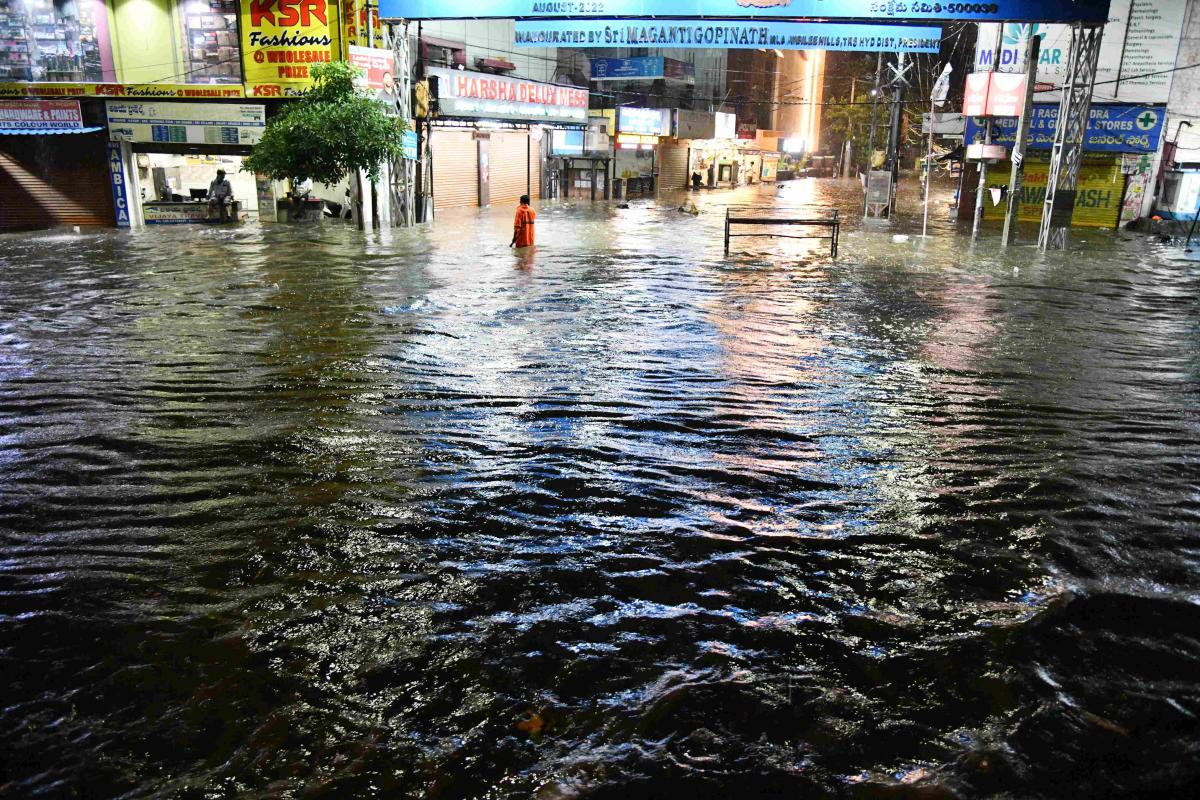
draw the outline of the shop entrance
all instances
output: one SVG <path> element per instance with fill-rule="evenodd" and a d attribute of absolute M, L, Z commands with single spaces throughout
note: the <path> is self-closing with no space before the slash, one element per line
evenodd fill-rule
<path fill-rule="evenodd" d="M 242 155 L 218 154 L 147 152 L 135 147 L 135 161 L 137 169 L 142 213 L 145 224 L 202 224 L 210 221 L 207 197 L 210 184 L 215 178 L 217 170 L 223 170 L 233 190 L 234 205 L 229 209 L 232 218 L 258 218 L 257 189 L 255 175 L 241 171 Z"/>

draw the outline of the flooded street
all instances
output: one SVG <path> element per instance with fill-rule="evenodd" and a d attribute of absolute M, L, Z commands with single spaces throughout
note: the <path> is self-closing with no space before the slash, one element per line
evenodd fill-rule
<path fill-rule="evenodd" d="M 40 233 L 0 238 L 0 797 L 202 798 L 1097 797 L 1165 795 L 1200 779 L 1200 268 L 1172 247 L 1134 234 L 1076 230 L 1066 253 L 1000 252 L 992 230 L 976 246 L 946 221 L 921 241 L 919 214 L 862 226 L 854 185 L 800 180 L 776 191 L 703 194 L 699 217 L 638 200 L 628 209 L 542 203 L 536 253 L 510 251 L 512 208 L 443 213 L 432 227 L 367 235 L 343 226 L 157 227 L 142 233 Z M 850 219 L 835 263 L 823 242 L 742 238 L 721 255 L 726 203 L 840 207 Z"/>

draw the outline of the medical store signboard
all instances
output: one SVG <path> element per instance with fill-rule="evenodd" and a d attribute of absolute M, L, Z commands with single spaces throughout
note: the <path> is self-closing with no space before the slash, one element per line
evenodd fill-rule
<path fill-rule="evenodd" d="M 83 128 L 80 106 L 77 100 L 53 100 L 30 100 L 0 101 L 0 130 L 16 131 L 27 130 L 68 130 Z"/>
<path fill-rule="evenodd" d="M 219 104 L 199 103 L 107 101 L 106 106 L 110 137 L 114 141 L 164 143 L 169 144 L 252 145 L 260 141 L 265 127 L 265 106 L 256 104 Z"/>
<path fill-rule="evenodd" d="M 388 20 L 408 19 L 492 18 L 643 17 L 667 16 L 680 17 L 822 19 L 850 19 L 892 22 L 1025 20 L 1039 22 L 1102 22 L 1108 17 L 1109 0 L 995 0 L 991 2 L 906 2 L 902 0 L 711 0 L 490 0 L 484 4 L 476 0 L 379 0 L 379 17 Z"/>
<path fill-rule="evenodd" d="M 514 44 L 519 47 L 581 47 L 604 48 L 643 47 L 688 48 L 820 50 L 840 51 L 930 53 L 940 52 L 941 27 L 861 24 L 682 19 L 659 20 L 627 19 L 623 20 L 565 20 L 559 21 L 517 20 L 514 29 Z"/>
<path fill-rule="evenodd" d="M 338 30 L 335 0 L 241 0 L 241 16 L 240 21 L 244 76 L 248 95 L 254 97 L 276 97 L 301 96 L 312 86 L 311 65 L 330 61 L 335 57 L 333 35 Z"/>
<path fill-rule="evenodd" d="M 505 120 L 518 120 L 585 124 L 587 120 L 589 93 L 583 89 L 520 79 L 506 76 L 437 67 L 426 68 L 426 76 L 438 78 L 439 107 L 441 116 Z"/>
<path fill-rule="evenodd" d="M 1168 102 L 1184 21 L 1186 0 L 1162 0 L 1156 3 L 1143 0 L 1113 0 L 1108 24 L 1104 27 L 1094 92 L 1095 101 L 1156 104 Z M 1002 72 L 1021 72 L 1027 39 L 1032 35 L 1041 38 L 1037 78 L 1038 83 L 1055 87 L 1061 86 L 1067 77 L 1071 27 L 1067 25 L 1007 23 L 979 25 L 976 49 L 976 71 L 995 69 Z M 1037 92 L 1035 99 L 1045 101 L 1060 99 L 1059 91 Z M 1001 34 L 1000 50 L 994 50 L 998 29 Z"/>
<path fill-rule="evenodd" d="M 1126 105 L 1092 105 L 1084 142 L 1084 151 L 1135 153 L 1152 153 L 1157 151 L 1165 120 L 1165 109 L 1161 107 Z M 1032 149 L 1050 149 L 1053 143 L 1059 111 L 1058 104 L 1035 104 L 1031 120 L 1028 147 Z M 1018 117 L 993 118 L 992 142 L 1011 148 L 1015 140 Z M 975 141 L 977 136 L 982 137 L 983 128 L 976 118 L 970 117 L 967 123 L 965 135 L 967 143 Z"/>

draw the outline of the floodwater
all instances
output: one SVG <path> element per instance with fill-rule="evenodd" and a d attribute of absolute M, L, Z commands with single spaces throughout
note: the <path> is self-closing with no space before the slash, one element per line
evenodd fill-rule
<path fill-rule="evenodd" d="M 1124 232 L 1076 231 L 1068 251 L 1042 257 L 1027 245 L 1002 254 L 990 230 L 976 247 L 939 218 L 935 238 L 921 241 L 919 218 L 850 225 L 835 263 L 818 241 L 738 239 L 730 259 L 721 254 L 722 203 L 839 206 L 855 217 L 853 188 L 806 180 L 776 191 L 704 195 L 698 217 L 637 200 L 627 209 L 545 204 L 534 254 L 508 251 L 511 208 L 444 214 L 432 228 L 366 236 L 345 227 L 158 228 L 142 233 L 43 233 L 0 237 L 0 797 L 175 798 L 1124 797 L 1184 793 L 1200 779 L 1200 268 L 1171 246 Z"/>

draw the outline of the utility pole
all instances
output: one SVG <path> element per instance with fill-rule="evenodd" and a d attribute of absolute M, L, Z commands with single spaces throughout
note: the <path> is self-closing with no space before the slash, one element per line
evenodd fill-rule
<path fill-rule="evenodd" d="M 875 74 L 874 87 L 872 91 L 872 114 L 869 138 L 868 161 L 866 169 L 869 182 L 869 174 L 874 168 L 874 150 L 878 103 L 880 91 L 880 79 L 882 71 L 882 62 L 883 54 L 881 50 L 877 55 L 877 68 Z M 867 194 L 864 190 L 863 216 L 866 217 L 868 212 Z"/>
<path fill-rule="evenodd" d="M 888 213 L 890 217 L 894 213 L 896 189 L 898 179 L 902 108 L 902 92 L 907 83 L 904 77 L 908 67 L 905 63 L 905 53 L 900 51 L 897 55 L 897 65 L 893 67 L 894 77 L 892 82 L 893 92 L 893 101 L 891 112 L 887 153 L 885 166 L 891 173 L 891 188 L 889 196 Z"/>
<path fill-rule="evenodd" d="M 986 188 L 987 168 L 987 161 L 981 158 L 979 168 L 979 176 L 976 191 L 976 203 L 974 211 L 972 230 L 972 240 L 978 237 L 983 211 L 983 205 Z M 988 72 L 995 72 L 1001 57 L 1002 35 L 1004 27 L 1003 23 L 994 23 L 996 31 L 993 49 L 993 56 Z M 985 117 L 985 144 L 990 144 L 992 136 L 992 122 L 991 117 Z"/>
<path fill-rule="evenodd" d="M 1025 99 L 1021 115 L 1019 119 L 1012 151 L 1008 199 L 1001 241 L 1002 248 L 1011 245 L 1015 236 L 1015 226 L 1019 209 L 1027 142 L 1033 109 L 1033 103 L 1040 49 L 1040 37 L 1031 34 L 1026 44 L 1025 57 L 1026 76 Z"/>

